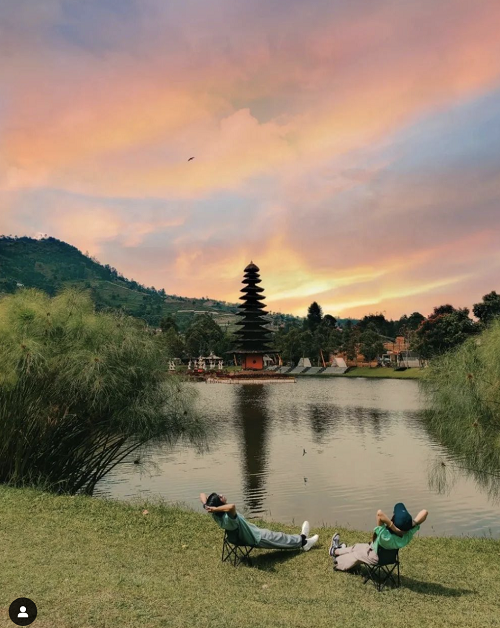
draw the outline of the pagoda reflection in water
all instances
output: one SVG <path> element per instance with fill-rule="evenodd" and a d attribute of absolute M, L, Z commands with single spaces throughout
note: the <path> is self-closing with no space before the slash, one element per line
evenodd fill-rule
<path fill-rule="evenodd" d="M 268 391 L 265 385 L 255 385 L 253 386 L 241 386 L 235 389 L 236 403 L 235 421 L 241 442 L 241 460 L 243 484 L 244 506 L 253 514 L 261 514 L 264 510 L 263 506 L 266 495 L 266 483 L 268 471 L 268 443 L 270 423 L 270 417 L 267 410 L 268 400 Z"/>

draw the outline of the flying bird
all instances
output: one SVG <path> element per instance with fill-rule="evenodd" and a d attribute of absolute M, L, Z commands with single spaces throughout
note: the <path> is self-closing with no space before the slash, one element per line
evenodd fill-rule
<path fill-rule="evenodd" d="M 303 449 L 303 455 L 305 455 L 307 453 L 304 447 Z"/>
<path fill-rule="evenodd" d="M 193 160 L 195 157 L 193 157 L 195 156 L 191 157 L 187 160 L 189 161 Z"/>

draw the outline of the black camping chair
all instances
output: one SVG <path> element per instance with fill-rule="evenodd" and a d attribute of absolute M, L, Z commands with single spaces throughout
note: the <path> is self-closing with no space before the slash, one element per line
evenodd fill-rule
<path fill-rule="evenodd" d="M 372 565 L 364 564 L 367 569 L 367 574 L 364 580 L 364 585 L 369 580 L 373 581 L 379 591 L 382 591 L 385 585 L 391 582 L 396 588 L 400 588 L 400 573 L 399 550 L 392 550 L 384 549 L 379 544 L 378 551 L 378 556 L 379 560 L 377 565 Z"/>
<path fill-rule="evenodd" d="M 251 565 L 252 565 L 250 554 L 256 546 L 243 544 L 238 537 L 238 530 L 226 530 L 224 535 L 222 553 L 222 562 L 230 561 L 235 567 L 244 561 Z"/>

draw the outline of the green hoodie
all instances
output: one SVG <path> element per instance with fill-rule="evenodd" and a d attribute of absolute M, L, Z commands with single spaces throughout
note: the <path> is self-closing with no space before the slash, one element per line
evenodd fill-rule
<path fill-rule="evenodd" d="M 219 526 L 221 528 L 228 531 L 238 530 L 238 537 L 241 543 L 247 545 L 259 545 L 261 538 L 261 533 L 258 527 L 246 521 L 246 519 L 241 515 L 237 513 L 235 517 L 231 517 L 228 513 L 224 513 L 222 516 L 218 516 L 214 513 L 211 514 L 213 518 Z"/>
<path fill-rule="evenodd" d="M 401 549 L 407 545 L 412 539 L 414 535 L 420 528 L 419 524 L 416 525 L 408 531 L 404 532 L 402 537 L 391 533 L 385 524 L 380 526 L 375 527 L 374 532 L 376 534 L 376 538 L 372 543 L 373 550 L 378 554 L 378 549 L 379 545 L 383 548 L 388 550 Z"/>

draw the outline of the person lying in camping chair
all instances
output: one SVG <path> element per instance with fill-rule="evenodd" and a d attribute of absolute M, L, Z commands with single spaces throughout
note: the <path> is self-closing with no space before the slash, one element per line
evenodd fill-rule
<path fill-rule="evenodd" d="M 334 561 L 334 569 L 338 571 L 348 571 L 363 563 L 369 566 L 376 566 L 379 562 L 379 548 L 387 550 L 398 550 L 406 546 L 412 539 L 415 533 L 420 529 L 420 525 L 425 521 L 428 515 L 428 510 L 421 510 L 413 520 L 403 503 L 399 503 L 394 506 L 394 512 L 391 519 L 380 510 L 377 511 L 377 525 L 374 530 L 371 543 L 361 543 L 348 547 L 340 542 L 340 537 L 338 533 L 333 536 L 329 552 Z"/>
<path fill-rule="evenodd" d="M 300 534 L 288 534 L 260 528 L 251 523 L 247 522 L 243 516 L 237 512 L 235 504 L 228 504 L 225 496 L 214 492 L 207 497 L 204 492 L 200 494 L 200 499 L 204 507 L 212 516 L 218 526 L 228 532 L 237 531 L 238 544 L 248 546 L 269 549 L 301 549 L 305 551 L 310 550 L 319 538 L 318 534 L 309 537 L 310 525 L 308 521 L 304 521 Z"/>

